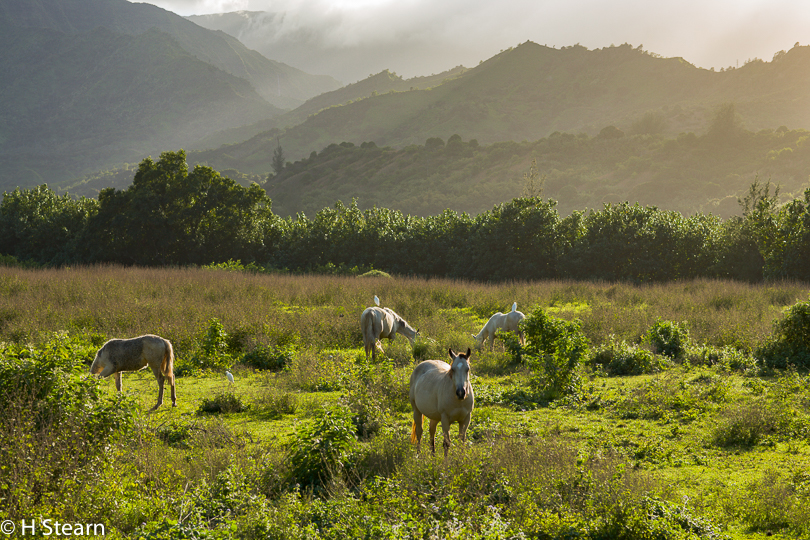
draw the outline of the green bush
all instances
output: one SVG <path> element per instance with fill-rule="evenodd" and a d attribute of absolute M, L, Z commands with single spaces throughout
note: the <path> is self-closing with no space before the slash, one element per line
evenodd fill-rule
<path fill-rule="evenodd" d="M 288 392 L 281 393 L 274 389 L 270 388 L 266 388 L 256 399 L 254 403 L 258 411 L 269 418 L 274 419 L 280 418 L 285 415 L 294 414 L 298 409 L 299 401 L 296 395 Z"/>
<path fill-rule="evenodd" d="M 228 336 L 221 321 L 217 318 L 213 318 L 208 321 L 208 326 L 201 338 L 196 351 L 191 357 L 178 360 L 174 375 L 181 376 L 196 374 L 206 371 L 221 371 L 231 367 L 234 362 L 228 341 Z"/>
<path fill-rule="evenodd" d="M 694 540 L 705 539 L 710 540 L 727 538 L 711 521 L 692 515 L 687 507 L 656 498 L 644 497 L 640 504 L 617 504 L 607 516 L 603 517 L 588 537 L 593 540 L 629 540 L 644 539 L 667 540 Z"/>
<path fill-rule="evenodd" d="M 341 475 L 356 447 L 356 430 L 349 412 L 343 409 L 332 409 L 322 411 L 312 424 L 304 424 L 299 428 L 289 449 L 288 459 L 292 481 L 305 488 L 320 491 Z"/>
<path fill-rule="evenodd" d="M 777 401 L 771 401 L 764 398 L 761 398 L 729 408 L 725 411 L 712 433 L 712 441 L 715 445 L 723 447 L 735 446 L 750 447 L 762 442 L 766 437 L 778 435 L 794 435 L 796 431 L 802 432 L 807 430 L 802 428 L 800 419 L 794 418 L 789 409 Z"/>
<path fill-rule="evenodd" d="M 247 406 L 242 401 L 241 397 L 232 392 L 221 392 L 210 398 L 204 398 L 197 410 L 198 414 L 234 413 L 242 412 L 247 410 Z"/>
<path fill-rule="evenodd" d="M 549 317 L 542 308 L 537 308 L 521 323 L 527 343 L 525 347 L 510 346 L 515 350 L 514 357 L 526 362 L 533 374 L 530 382 L 532 389 L 546 400 L 550 401 L 568 395 L 576 395 L 582 386 L 579 371 L 580 363 L 587 357 L 589 349 L 587 338 L 581 330 L 580 320 L 568 321 Z"/>
<path fill-rule="evenodd" d="M 791 306 L 783 319 L 775 323 L 773 337 L 756 351 L 755 355 L 764 367 L 774 369 L 784 369 L 791 365 L 801 369 L 810 369 L 810 301 L 804 301 Z"/>
<path fill-rule="evenodd" d="M 668 367 L 669 362 L 655 355 L 647 349 L 634 345 L 629 344 L 624 341 L 616 342 L 614 336 L 610 336 L 609 343 L 597 348 L 589 362 L 595 368 L 601 367 L 608 375 L 617 376 L 646 374 L 660 372 Z"/>
<path fill-rule="evenodd" d="M 102 482 L 102 472 L 116 442 L 123 440 L 132 428 L 136 407 L 131 400 L 121 395 L 109 396 L 103 390 L 98 379 L 88 376 L 85 360 L 96 351 L 92 345 L 61 333 L 50 337 L 44 344 L 36 348 L 27 346 L 0 344 L 0 464 L 0 505 L 8 519 L 25 518 L 39 513 L 53 515 L 52 508 L 64 508 L 77 499 L 72 492 L 78 484 L 89 490 Z"/>
<path fill-rule="evenodd" d="M 727 380 L 712 374 L 702 374 L 686 379 L 670 370 L 637 387 L 629 394 L 614 405 L 614 410 L 620 418 L 671 419 L 677 418 L 686 421 L 694 420 L 708 411 L 719 409 L 719 405 L 728 401 L 730 386 Z"/>
<path fill-rule="evenodd" d="M 260 370 L 278 371 L 283 369 L 291 364 L 297 349 L 294 345 L 276 346 L 272 346 L 261 344 L 257 344 L 255 348 L 243 356 L 241 362 L 245 365 Z"/>
<path fill-rule="evenodd" d="M 663 321 L 659 319 L 648 331 L 646 338 L 652 347 L 654 352 L 658 354 L 662 354 L 674 359 L 682 357 L 686 351 L 686 348 L 689 342 L 689 333 L 685 323 L 678 323 L 670 321 Z"/>

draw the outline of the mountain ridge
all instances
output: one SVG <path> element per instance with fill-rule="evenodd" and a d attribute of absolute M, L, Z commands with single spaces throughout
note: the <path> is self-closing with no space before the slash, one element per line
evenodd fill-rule
<path fill-rule="evenodd" d="M 87 32 L 101 25 L 117 33 L 136 35 L 155 27 L 169 34 L 189 53 L 233 75 L 248 80 L 267 101 L 277 107 L 290 109 L 319 94 L 340 87 L 341 83 L 325 75 L 311 75 L 283 63 L 271 60 L 248 48 L 237 39 L 223 32 L 206 29 L 174 13 L 150 4 L 129 2 L 125 0 L 4 0 L 0 12 L 0 18 L 17 27 L 48 28 L 69 34 Z"/>

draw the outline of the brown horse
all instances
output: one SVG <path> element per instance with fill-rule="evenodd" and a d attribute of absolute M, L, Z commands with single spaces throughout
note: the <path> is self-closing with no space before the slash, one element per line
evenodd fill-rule
<path fill-rule="evenodd" d="M 443 432 L 443 446 L 446 459 L 450 445 L 449 427 L 454 422 L 459 422 L 459 437 L 461 441 L 466 441 L 466 432 L 471 419 L 471 413 L 474 407 L 474 392 L 469 380 L 470 365 L 469 360 L 471 353 L 469 347 L 466 353 L 457 354 L 451 349 L 447 349 L 452 360 L 451 364 L 438 360 L 427 360 L 416 366 L 410 378 L 410 400 L 413 410 L 413 418 L 411 442 L 417 444 L 417 453 L 419 452 L 423 430 L 423 415 L 431 420 L 429 426 L 431 450 L 435 455 L 435 434 L 437 425 L 441 421 Z"/>
<path fill-rule="evenodd" d="M 167 378 L 171 386 L 171 393 L 172 405 L 176 407 L 176 396 L 173 369 L 174 356 L 172 344 L 164 338 L 154 335 L 144 335 L 130 339 L 112 339 L 105 343 L 97 353 L 90 369 L 90 373 L 105 378 L 115 373 L 116 390 L 122 391 L 122 371 L 138 371 L 148 365 L 158 381 L 159 389 L 157 404 L 150 410 L 156 410 L 163 402 L 164 383 Z"/>

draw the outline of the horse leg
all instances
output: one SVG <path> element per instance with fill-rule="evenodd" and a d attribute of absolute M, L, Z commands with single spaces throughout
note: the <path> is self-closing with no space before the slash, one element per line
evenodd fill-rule
<path fill-rule="evenodd" d="M 164 385 L 166 377 L 162 374 L 160 366 L 158 363 L 153 364 L 149 362 L 149 367 L 150 367 L 156 379 L 159 388 L 157 402 L 155 406 L 149 410 L 154 411 L 163 404 Z"/>
<path fill-rule="evenodd" d="M 430 437 L 431 451 L 435 456 L 435 435 L 437 426 L 440 421 L 436 420 L 430 419 L 429 431 Z"/>
<path fill-rule="evenodd" d="M 447 458 L 449 449 L 451 445 L 450 440 L 449 430 L 451 422 L 447 416 L 443 414 L 441 419 L 443 434 L 443 441 L 444 455 L 445 459 Z"/>
<path fill-rule="evenodd" d="M 159 373 L 157 373 L 156 376 L 159 388 L 158 397 L 156 405 L 151 409 L 152 412 L 161 406 L 163 402 L 164 384 L 166 377 Z"/>
<path fill-rule="evenodd" d="M 171 389 L 171 394 L 172 406 L 176 408 L 176 396 L 175 383 L 175 379 L 173 374 L 168 374 L 167 377 L 169 381 Z"/>
<path fill-rule="evenodd" d="M 414 434 L 416 441 L 417 446 L 416 450 L 418 455 L 420 453 L 421 441 L 422 436 L 423 432 L 423 418 L 421 413 L 412 403 L 413 409 L 413 414 Z"/>
<path fill-rule="evenodd" d="M 118 392 L 122 392 L 122 372 L 118 371 L 120 372 L 115 373 L 115 380 L 116 388 Z"/>
<path fill-rule="evenodd" d="M 471 420 L 471 414 L 468 414 L 459 424 L 459 438 L 462 442 L 466 441 L 466 432 Z"/>

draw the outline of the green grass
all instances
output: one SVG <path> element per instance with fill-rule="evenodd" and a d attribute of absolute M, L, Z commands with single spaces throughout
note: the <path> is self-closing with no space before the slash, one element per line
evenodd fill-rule
<path fill-rule="evenodd" d="M 444 538 L 498 538 L 522 532 L 533 538 L 561 537 L 575 530 L 596 537 L 614 537 L 619 526 L 632 538 L 648 537 L 653 526 L 669 528 L 661 538 L 711 538 L 713 533 L 678 533 L 673 521 L 650 522 L 648 515 L 688 515 L 693 523 L 712 523 L 718 533 L 733 538 L 806 537 L 810 457 L 810 377 L 804 373 L 758 370 L 720 355 L 714 365 L 705 365 L 695 346 L 738 346 L 740 358 L 766 340 L 785 307 L 808 296 L 806 283 L 752 285 L 707 280 L 651 286 L 563 282 L 487 285 L 439 280 L 276 276 L 197 270 L 152 270 L 101 267 L 60 270 L 0 269 L 0 340 L 43 350 L 66 350 L 81 381 L 94 352 L 106 339 L 156 332 L 174 341 L 179 364 L 201 355 L 207 340 L 236 379 L 229 385 L 222 367 L 177 377 L 177 408 L 168 401 L 152 414 L 158 387 L 149 370 L 124 374 L 125 405 L 133 410 L 133 424 L 122 439 L 109 442 L 106 458 L 92 463 L 92 475 L 78 462 L 74 481 L 48 488 L 32 511 L 73 521 L 100 520 L 107 524 L 110 537 L 181 538 L 190 536 L 188 526 L 216 538 L 298 537 L 329 538 L 360 536 L 424 537 L 430 529 Z M 514 363 L 499 340 L 493 352 L 475 350 L 471 359 L 476 405 L 466 445 L 454 438 L 448 462 L 427 453 L 417 458 L 410 443 L 411 414 L 407 399 L 408 376 L 419 358 L 446 358 L 448 348 L 465 349 L 492 310 L 508 310 L 514 300 L 525 313 L 540 305 L 559 318 L 580 318 L 588 338 L 597 346 L 617 339 L 637 344 L 658 319 L 686 322 L 692 343 L 686 353 L 654 374 L 609 377 L 582 367 L 579 393 L 541 405 L 524 399 L 533 375 L 526 366 Z M 375 294 L 422 331 L 417 360 L 403 338 L 383 343 L 386 353 L 375 366 L 366 363 L 359 331 L 359 314 Z M 317 461 L 291 466 L 294 450 L 313 443 L 313 429 L 325 440 L 349 440 L 348 453 L 324 467 Z M 279 371 L 256 371 L 240 361 L 258 345 L 291 347 L 291 360 Z M 340 423 L 324 428 L 324 415 L 347 410 L 359 440 L 346 439 Z M 222 395 L 244 406 L 241 412 L 203 413 L 201 405 Z M 41 453 L 62 435 L 49 427 L 30 443 Z M 0 422 L 0 451 L 16 447 L 9 423 Z M 213 317 L 222 321 L 221 350 L 206 339 Z M 42 481 L 43 467 L 15 480 L 23 486 Z M 98 382 L 103 397 L 118 398 L 113 379 Z M 68 331 L 61 348 L 46 348 L 59 328 Z"/>

